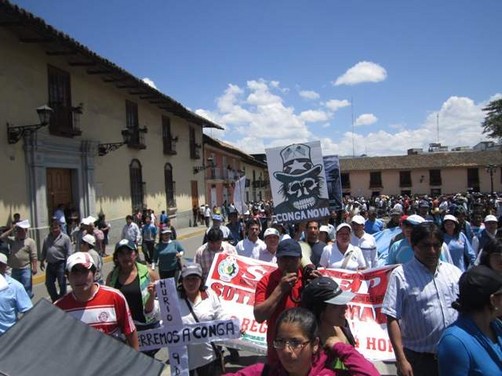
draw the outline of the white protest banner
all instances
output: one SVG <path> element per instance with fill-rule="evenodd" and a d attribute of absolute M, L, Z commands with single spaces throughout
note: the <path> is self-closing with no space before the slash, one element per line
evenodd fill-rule
<path fill-rule="evenodd" d="M 171 371 L 171 375 L 189 376 L 189 372 L 188 357 L 186 345 L 200 343 L 206 343 L 229 338 L 231 339 L 240 337 L 238 320 L 221 320 L 183 325 L 177 292 L 174 280 L 174 278 L 162 279 L 156 283 L 156 290 L 161 312 L 162 326 L 158 328 L 138 332 L 138 338 L 141 351 L 145 351 L 157 349 L 163 347 L 168 347 Z"/>
<path fill-rule="evenodd" d="M 253 310 L 255 289 L 258 282 L 264 275 L 276 269 L 278 265 L 244 257 L 217 253 L 213 261 L 206 284 L 211 289 L 219 296 L 223 306 L 227 312 L 231 312 L 241 321 L 241 330 L 246 333 L 238 340 L 226 341 L 224 343 L 232 343 L 232 347 L 240 348 L 259 353 L 266 353 L 266 337 L 267 327 L 266 323 L 258 323 L 254 318 Z M 352 331 L 357 341 L 358 350 L 369 360 L 393 360 L 394 356 L 386 330 L 386 319 L 381 313 L 381 308 L 387 284 L 388 276 L 394 266 L 388 266 L 365 271 L 353 272 L 347 270 L 327 269 L 319 270 L 323 275 L 330 276 L 338 282 L 342 289 L 352 291 L 357 294 L 353 301 L 348 305 L 347 318 Z"/>
<path fill-rule="evenodd" d="M 247 177 L 243 176 L 235 182 L 234 192 L 233 195 L 233 199 L 234 205 L 239 214 L 243 214 L 247 211 L 247 207 L 245 203 L 245 190 L 246 178 Z"/>
<path fill-rule="evenodd" d="M 279 222 L 300 222 L 329 216 L 329 201 L 320 142 L 316 141 L 311 143 L 296 144 L 270 149 L 266 149 L 267 163 L 274 205 L 274 218 Z"/>

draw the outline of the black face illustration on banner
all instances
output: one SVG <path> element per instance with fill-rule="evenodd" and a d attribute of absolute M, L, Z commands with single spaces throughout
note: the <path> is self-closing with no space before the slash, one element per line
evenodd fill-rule
<path fill-rule="evenodd" d="M 281 182 L 280 192 L 286 200 L 281 204 L 297 210 L 306 210 L 314 207 L 318 203 L 321 193 L 321 189 L 324 179 L 320 174 L 323 168 L 321 164 L 314 165 L 311 159 L 310 150 L 310 146 L 303 144 L 295 144 L 285 147 L 280 153 L 283 164 L 283 171 L 274 173 L 275 178 Z"/>

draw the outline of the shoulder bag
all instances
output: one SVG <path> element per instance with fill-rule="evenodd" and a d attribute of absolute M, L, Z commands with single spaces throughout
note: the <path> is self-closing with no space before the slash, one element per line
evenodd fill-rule
<path fill-rule="evenodd" d="M 225 373 L 225 362 L 223 354 L 223 350 L 222 350 L 216 346 L 214 342 L 210 342 L 211 345 L 216 356 L 216 360 L 217 360 L 221 368 L 222 373 Z M 199 320 L 193 309 L 191 304 L 187 298 L 185 298 L 186 303 L 193 317 L 196 322 L 199 322 Z"/>

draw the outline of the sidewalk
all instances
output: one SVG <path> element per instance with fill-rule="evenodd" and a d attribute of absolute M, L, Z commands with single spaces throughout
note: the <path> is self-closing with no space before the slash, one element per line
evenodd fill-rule
<path fill-rule="evenodd" d="M 177 240 L 181 240 L 196 236 L 202 235 L 208 229 L 204 226 L 200 225 L 196 227 L 191 227 L 176 229 L 177 235 Z M 108 244 L 106 247 L 106 252 L 108 256 L 103 258 L 103 262 L 104 264 L 112 262 L 112 256 L 114 249 L 115 244 Z M 45 283 L 45 272 L 42 272 L 39 266 L 39 270 L 37 274 L 33 276 L 33 285 L 42 284 L 40 283 Z"/>

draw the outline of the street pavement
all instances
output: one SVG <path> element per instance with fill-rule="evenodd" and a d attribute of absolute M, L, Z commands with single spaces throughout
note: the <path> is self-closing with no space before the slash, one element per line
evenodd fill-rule
<path fill-rule="evenodd" d="M 202 243 L 203 235 L 206 229 L 205 225 L 195 227 L 176 229 L 179 241 L 181 242 L 185 250 L 185 258 L 191 260 L 194 256 L 197 249 Z M 258 362 L 262 362 L 266 359 L 264 357 L 248 351 L 239 350 L 240 358 L 237 363 L 232 363 L 228 358 L 228 351 L 225 351 L 227 361 L 226 365 L 226 372 L 234 372 L 248 365 L 254 364 Z M 39 272 L 33 279 L 33 291 L 35 295 L 32 302 L 35 303 L 42 298 L 49 299 L 45 285 L 45 273 Z M 114 246 L 111 244 L 107 246 L 106 253 L 110 256 L 104 257 L 103 276 L 106 277 L 113 267 L 112 257 Z M 375 365 L 382 375 L 396 375 L 396 369 L 393 363 L 375 362 Z M 168 354 L 167 349 L 161 349 L 154 357 L 162 362 L 167 364 L 161 376 L 166 376 L 171 375 L 168 363 Z"/>

